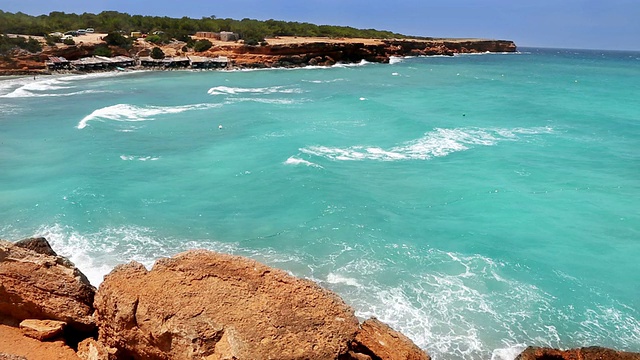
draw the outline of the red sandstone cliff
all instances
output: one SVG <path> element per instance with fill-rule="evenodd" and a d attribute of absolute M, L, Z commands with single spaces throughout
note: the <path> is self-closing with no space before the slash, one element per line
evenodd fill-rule
<path fill-rule="evenodd" d="M 467 40 L 445 39 L 423 40 L 390 40 L 344 39 L 340 40 L 324 39 L 311 41 L 306 38 L 297 38 L 284 44 L 277 41 L 263 46 L 246 46 L 235 43 L 218 43 L 206 52 L 196 55 L 215 56 L 225 56 L 231 59 L 236 67 L 245 68 L 286 67 L 294 67 L 310 65 L 332 65 L 338 62 L 355 63 L 365 60 L 371 62 L 389 62 L 390 57 L 437 55 L 453 55 L 459 53 L 505 52 L 516 52 L 516 46 L 512 41 L 471 39 Z M 15 52 L 8 57 L 0 58 L 0 74 L 25 74 L 46 72 L 44 61 L 50 56 L 66 57 L 69 61 L 92 55 L 96 44 L 80 44 L 71 46 L 45 47 L 41 53 L 30 53 L 23 50 Z M 115 55 L 126 55 L 135 56 L 147 52 L 152 45 L 141 42 L 128 51 L 117 47 L 110 48 Z M 192 52 L 181 52 L 183 43 L 164 46 L 164 51 L 169 55 L 177 54 L 184 55 L 197 54 Z"/>

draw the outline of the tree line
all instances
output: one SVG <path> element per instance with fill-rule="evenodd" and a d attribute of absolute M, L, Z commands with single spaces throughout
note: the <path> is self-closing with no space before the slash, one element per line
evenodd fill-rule
<path fill-rule="evenodd" d="M 213 32 L 228 31 L 236 33 L 246 41 L 258 42 L 263 41 L 265 37 L 280 36 L 322 37 L 367 38 L 407 38 L 404 35 L 387 31 L 381 31 L 373 29 L 359 29 L 345 26 L 317 25 L 309 23 L 280 21 L 271 19 L 264 21 L 246 18 L 241 20 L 236 20 L 228 18 L 223 19 L 212 16 L 193 19 L 188 17 L 176 18 L 153 16 L 131 15 L 114 11 L 104 11 L 98 14 L 86 13 L 81 14 L 58 12 L 52 12 L 47 15 L 33 16 L 19 12 L 15 13 L 0 11 L 0 33 L 6 34 L 13 33 L 17 34 L 42 36 L 52 32 L 62 32 L 79 29 L 94 28 L 96 32 L 106 33 L 139 31 L 150 34 L 156 31 L 161 31 L 169 38 L 181 39 L 198 31 L 208 31 Z"/>

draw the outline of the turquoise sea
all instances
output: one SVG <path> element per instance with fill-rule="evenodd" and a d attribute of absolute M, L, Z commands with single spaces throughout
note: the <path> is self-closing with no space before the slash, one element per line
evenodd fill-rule
<path fill-rule="evenodd" d="M 30 236 L 46 236 L 59 254 L 70 257 L 96 286 L 114 265 L 134 260 L 150 266 L 155 259 L 193 248 L 205 248 L 250 257 L 314 281 L 340 294 L 362 319 L 373 315 L 406 334 L 436 359 L 511 359 L 527 345 L 567 348 L 593 344 L 640 352 L 640 52 L 522 49 L 520 53 L 393 59 L 392 64 L 361 64 L 291 70 L 131 72 L 10 78 L 0 79 L 0 238 L 15 240 Z"/>

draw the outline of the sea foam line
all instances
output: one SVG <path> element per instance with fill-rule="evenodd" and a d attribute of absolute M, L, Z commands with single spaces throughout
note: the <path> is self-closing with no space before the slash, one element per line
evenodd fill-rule
<path fill-rule="evenodd" d="M 178 106 L 139 106 L 127 104 L 118 104 L 94 110 L 91 114 L 84 117 L 77 125 L 77 129 L 83 129 L 88 125 L 89 121 L 96 120 L 109 120 L 125 122 L 132 122 L 154 120 L 157 116 L 165 114 L 173 114 L 195 110 L 204 110 L 221 106 L 220 104 L 198 104 Z"/>
<path fill-rule="evenodd" d="M 266 94 L 283 93 L 287 94 L 298 93 L 302 93 L 302 90 L 298 88 L 288 88 L 284 86 L 277 86 L 261 88 L 247 88 L 237 87 L 219 86 L 208 89 L 208 94 L 213 95 L 226 95 L 249 94 Z"/>
<path fill-rule="evenodd" d="M 438 127 L 421 138 L 387 149 L 375 146 L 366 146 L 360 145 L 343 148 L 320 146 L 311 146 L 299 149 L 303 153 L 310 155 L 324 157 L 332 160 L 343 161 L 371 160 L 386 161 L 413 160 L 426 160 L 436 157 L 446 156 L 452 153 L 467 150 L 474 146 L 492 146 L 501 141 L 514 141 L 523 135 L 549 134 L 554 130 L 549 127 L 538 127 L 534 128 L 520 128 L 506 129 L 502 128 L 488 129 L 466 128 L 444 129 Z"/>

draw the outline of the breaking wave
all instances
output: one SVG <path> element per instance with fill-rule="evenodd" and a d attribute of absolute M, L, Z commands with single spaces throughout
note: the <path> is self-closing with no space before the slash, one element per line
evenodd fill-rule
<path fill-rule="evenodd" d="M 118 104 L 98 109 L 83 118 L 77 125 L 77 129 L 83 129 L 88 125 L 89 121 L 96 120 L 109 120 L 125 122 L 132 122 L 154 120 L 157 116 L 165 114 L 172 114 L 181 113 L 186 111 L 199 110 L 204 110 L 221 106 L 218 104 L 199 104 L 179 106 L 139 106 L 127 104 Z"/>
<path fill-rule="evenodd" d="M 302 90 L 298 88 L 290 88 L 283 86 L 279 86 L 260 88 L 246 88 L 236 87 L 219 86 L 208 89 L 208 94 L 213 95 L 227 95 L 250 94 L 267 94 L 282 93 L 287 94 L 298 93 L 302 93 Z"/>
<path fill-rule="evenodd" d="M 445 156 L 455 152 L 464 151 L 476 146 L 492 146 L 501 141 L 514 141 L 523 135 L 549 134 L 554 130 L 549 127 L 536 127 L 538 128 L 490 129 L 462 128 L 448 129 L 437 128 L 427 133 L 421 138 L 407 142 L 401 145 L 387 149 L 374 146 L 352 146 L 344 148 L 320 146 L 312 146 L 299 149 L 305 154 L 324 157 L 331 160 L 344 161 L 369 160 L 388 161 L 411 160 L 426 160 L 436 157 Z"/>

